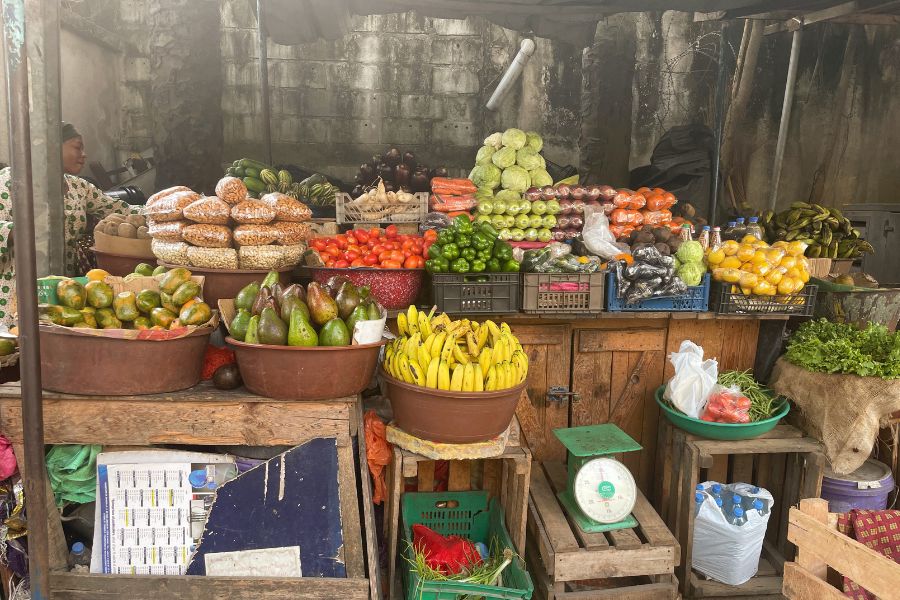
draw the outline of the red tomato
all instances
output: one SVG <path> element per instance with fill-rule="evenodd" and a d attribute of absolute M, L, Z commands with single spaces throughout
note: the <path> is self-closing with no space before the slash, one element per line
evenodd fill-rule
<path fill-rule="evenodd" d="M 405 251 L 409 251 L 413 248 L 415 247 L 415 241 L 410 239 L 406 239 L 401 242 L 401 249 Z"/>
<path fill-rule="evenodd" d="M 364 243 L 368 241 L 369 237 L 368 231 L 362 229 L 358 229 L 353 231 L 355 237 L 359 243 Z"/>
<path fill-rule="evenodd" d="M 411 269 L 418 268 L 418 256 L 409 256 L 404 262 L 404 268 Z"/>
<path fill-rule="evenodd" d="M 349 245 L 349 241 L 347 236 L 343 234 L 339 234 L 335 239 L 336 244 L 342 249 L 346 249 Z"/>
<path fill-rule="evenodd" d="M 397 269 L 401 268 L 401 263 L 396 261 L 390 260 L 386 261 L 383 261 L 381 266 L 383 267 L 381 268 L 392 269 Z"/>
<path fill-rule="evenodd" d="M 431 247 L 432 243 L 428 242 L 426 242 L 424 246 L 422 248 L 421 255 L 426 256 L 428 255 L 429 248 Z"/>
<path fill-rule="evenodd" d="M 326 242 L 321 238 L 315 238 L 310 243 L 311 247 L 316 250 L 322 252 L 326 247 Z"/>
<path fill-rule="evenodd" d="M 410 251 L 401 251 L 404 257 L 404 261 L 412 256 L 414 256 L 414 253 Z"/>
<path fill-rule="evenodd" d="M 352 262 L 360 258 L 361 254 L 358 252 L 350 250 L 346 250 L 342 255 L 343 259 Z"/>
<path fill-rule="evenodd" d="M 438 232 L 434 229 L 429 229 L 424 232 L 423 236 L 425 241 L 433 241 L 437 240 L 438 236 Z"/>
<path fill-rule="evenodd" d="M 398 250 L 400 249 L 400 245 L 398 242 L 394 241 L 389 241 L 384 244 L 386 248 L 390 249 L 391 250 Z"/>
<path fill-rule="evenodd" d="M 329 255 L 334 258 L 338 258 L 341 253 L 340 249 L 336 246 L 330 246 L 325 247 L 324 253 Z"/>
<path fill-rule="evenodd" d="M 366 266 L 365 262 L 361 259 L 358 258 L 354 260 L 350 263 L 351 268 L 352 267 L 362 267 Z"/>
<path fill-rule="evenodd" d="M 343 260 L 338 260 L 334 262 L 334 268 L 348 268 L 350 264 L 348 261 L 341 259 Z"/>
<path fill-rule="evenodd" d="M 380 237 L 381 233 L 381 229 L 377 227 L 372 227 L 374 228 L 370 228 L 368 232 L 370 237 L 376 237 L 374 238 Z"/>
<path fill-rule="evenodd" d="M 376 244 L 376 245 L 372 247 L 371 252 L 378 255 L 387 250 L 390 250 L 383 244 Z"/>
<path fill-rule="evenodd" d="M 354 243 L 350 243 L 346 249 L 346 250 L 351 251 L 353 251 L 361 254 L 362 252 L 362 248 L 358 245 Z"/>
<path fill-rule="evenodd" d="M 402 263 L 406 258 L 402 252 L 398 250 L 392 250 L 390 254 L 390 260 L 395 262 Z"/>
<path fill-rule="evenodd" d="M 333 267 L 335 261 L 331 258 L 324 259 L 324 261 L 326 267 L 330 268 Z"/>
<path fill-rule="evenodd" d="M 396 238 L 398 234 L 397 226 L 393 224 L 386 227 L 385 232 L 386 237 L 390 239 Z"/>
<path fill-rule="evenodd" d="M 392 251 L 386 250 L 378 254 L 378 260 L 380 263 L 384 263 L 386 261 L 390 261 L 392 258 Z"/>
<path fill-rule="evenodd" d="M 374 266 L 378 261 L 378 256 L 373 253 L 369 253 L 364 256 L 362 260 L 368 266 Z"/>

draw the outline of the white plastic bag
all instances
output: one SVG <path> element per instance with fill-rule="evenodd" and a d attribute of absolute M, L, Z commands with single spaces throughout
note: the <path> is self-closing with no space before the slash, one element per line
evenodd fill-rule
<path fill-rule="evenodd" d="M 670 402 L 679 410 L 690 417 L 699 418 L 703 411 L 710 393 L 717 382 L 718 373 L 716 359 L 703 360 L 703 349 L 689 340 L 684 340 L 681 345 L 678 352 L 671 353 L 669 359 L 674 367 L 674 375 L 667 384 L 663 397 Z"/>
<path fill-rule="evenodd" d="M 693 544 L 692 567 L 709 578 L 731 585 L 741 585 L 753 577 L 758 569 L 759 559 L 773 502 L 772 494 L 764 489 L 754 487 L 746 483 L 737 483 L 720 486 L 727 500 L 731 498 L 731 492 L 747 498 L 758 498 L 765 503 L 764 514 L 751 509 L 746 514 L 747 521 L 741 525 L 736 525 L 729 521 L 716 503 L 709 489 L 717 482 L 704 482 L 702 495 L 704 499 L 696 515 L 693 534 Z"/>
<path fill-rule="evenodd" d="M 609 222 L 602 207 L 584 206 L 584 220 L 582 232 L 582 236 L 585 247 L 592 253 L 605 259 L 610 260 L 624 251 L 616 243 L 615 237 L 609 229 Z"/>

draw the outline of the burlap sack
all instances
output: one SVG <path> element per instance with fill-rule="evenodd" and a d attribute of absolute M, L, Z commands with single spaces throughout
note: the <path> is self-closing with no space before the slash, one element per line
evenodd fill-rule
<path fill-rule="evenodd" d="M 792 364 L 783 358 L 779 358 L 773 370 L 769 387 L 776 392 L 791 399 L 799 411 L 799 424 L 807 433 L 823 442 L 826 456 L 830 461 L 834 472 L 838 474 L 851 473 L 861 466 L 869 456 L 881 426 L 886 426 L 889 415 L 900 408 L 900 380 L 885 380 L 880 378 L 851 375 L 812 372 Z"/>

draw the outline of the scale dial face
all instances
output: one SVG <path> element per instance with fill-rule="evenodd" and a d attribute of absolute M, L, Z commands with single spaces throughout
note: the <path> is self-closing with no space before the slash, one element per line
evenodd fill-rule
<path fill-rule="evenodd" d="M 599 523 L 615 523 L 624 519 L 632 512 L 636 499 L 636 485 L 632 474 L 622 463 L 610 458 L 595 458 L 585 463 L 579 470 L 575 477 L 573 494 L 576 502 L 585 515 Z"/>

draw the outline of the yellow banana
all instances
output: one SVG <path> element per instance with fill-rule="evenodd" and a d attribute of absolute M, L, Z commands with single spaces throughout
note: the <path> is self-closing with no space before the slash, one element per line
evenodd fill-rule
<path fill-rule="evenodd" d="M 411 373 L 409 369 L 409 361 L 408 357 L 404 354 L 400 354 L 398 358 L 399 358 L 399 365 L 398 369 L 402 380 L 408 383 L 413 383 L 413 379 Z"/>
<path fill-rule="evenodd" d="M 501 333 L 506 333 L 512 336 L 512 333 L 510 328 L 508 324 L 504 322 L 503 321 L 500 325 L 500 329 Z"/>
<path fill-rule="evenodd" d="M 462 391 L 463 380 L 464 374 L 464 367 L 458 364 L 455 368 L 453 372 L 450 384 L 450 391 Z"/>
<path fill-rule="evenodd" d="M 416 333 L 411 336 L 406 343 L 405 352 L 407 356 L 410 360 L 416 360 L 418 356 L 418 349 L 421 337 L 420 333 Z"/>
<path fill-rule="evenodd" d="M 415 333 L 419 331 L 418 315 L 416 307 L 414 305 L 410 305 L 407 310 L 406 318 L 407 322 L 407 326 L 410 333 Z"/>
<path fill-rule="evenodd" d="M 486 374 L 488 370 L 490 365 L 493 364 L 493 359 L 492 361 L 493 353 L 492 348 L 488 347 L 484 347 L 478 356 L 478 362 L 481 367 L 483 372 Z"/>
<path fill-rule="evenodd" d="M 480 364 L 474 364 L 474 384 L 473 391 L 480 392 L 484 390 L 484 375 Z"/>
<path fill-rule="evenodd" d="M 414 383 L 420 386 L 424 386 L 426 382 L 425 374 L 422 368 L 418 362 L 414 360 L 408 361 L 408 368 L 412 379 Z"/>
<path fill-rule="evenodd" d="M 497 367 L 493 364 L 487 372 L 484 388 L 484 391 L 493 391 L 497 390 Z"/>
<path fill-rule="evenodd" d="M 466 344 L 467 346 L 468 352 L 472 357 L 476 357 L 478 354 L 477 340 L 475 335 L 472 331 L 468 331 L 465 335 Z"/>
<path fill-rule="evenodd" d="M 441 359 L 445 361 L 449 361 L 451 357 L 453 352 L 453 348 L 456 347 L 456 336 L 448 333 L 444 341 L 441 349 L 440 354 Z"/>
<path fill-rule="evenodd" d="M 440 355 L 445 341 L 447 336 L 446 332 L 441 331 L 443 332 L 435 333 L 435 337 L 429 349 L 429 353 L 430 353 L 432 357 L 436 357 Z"/>
<path fill-rule="evenodd" d="M 496 341 L 500 336 L 500 330 L 498 326 L 491 320 L 486 320 L 484 324 L 488 326 L 490 334 L 494 343 L 496 343 Z"/>
<path fill-rule="evenodd" d="M 515 387 L 519 383 L 516 370 L 514 366 L 509 362 L 504 362 L 505 378 L 505 383 L 507 388 Z"/>
<path fill-rule="evenodd" d="M 475 354 L 480 353 L 485 346 L 489 335 L 489 329 L 486 325 L 482 325 L 478 330 L 476 339 L 477 341 L 477 350 Z"/>
<path fill-rule="evenodd" d="M 432 357 L 428 366 L 425 385 L 427 387 L 436 389 L 438 386 L 438 374 L 440 362 L 440 358 Z"/>
<path fill-rule="evenodd" d="M 423 340 L 422 345 L 426 351 L 430 355 L 431 353 L 431 348 L 434 342 L 437 337 L 437 334 L 432 332 Z"/>
<path fill-rule="evenodd" d="M 408 331 L 408 327 L 407 318 L 404 313 L 400 313 L 397 317 L 397 324 L 398 332 L 400 336 L 405 336 Z"/>
<path fill-rule="evenodd" d="M 468 364 L 470 359 L 466 354 L 460 347 L 460 346 L 454 343 L 452 348 L 453 356 L 457 362 L 463 365 Z"/>
<path fill-rule="evenodd" d="M 449 367 L 445 361 L 440 361 L 439 365 L 438 374 L 438 389 L 445 390 L 450 390 L 450 378 Z"/>
<path fill-rule="evenodd" d="M 475 371 L 472 363 L 467 363 L 463 368 L 463 380 L 462 387 L 463 391 L 469 392 L 474 391 L 474 387 Z"/>
<path fill-rule="evenodd" d="M 426 350 L 424 345 L 417 347 L 417 355 L 416 359 L 419 365 L 429 365 L 432 359 L 430 353 Z"/>
<path fill-rule="evenodd" d="M 419 329 L 422 335 L 426 337 L 432 333 L 431 326 L 428 317 L 422 312 L 418 312 L 418 323 Z"/>

